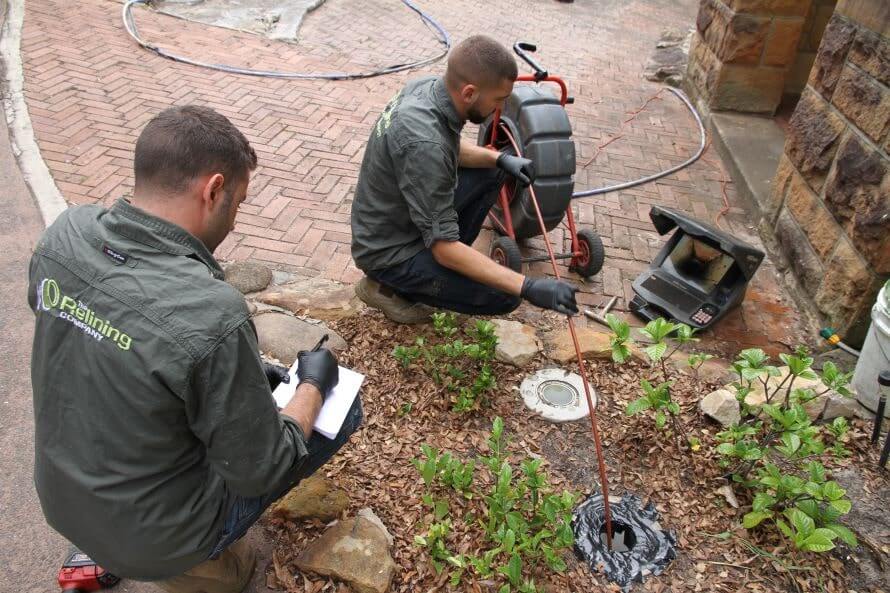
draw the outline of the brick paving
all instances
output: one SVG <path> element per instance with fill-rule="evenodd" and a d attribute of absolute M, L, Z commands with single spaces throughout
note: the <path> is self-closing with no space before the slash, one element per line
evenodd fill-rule
<path fill-rule="evenodd" d="M 114 0 L 27 0 L 22 46 L 27 102 L 42 154 L 65 198 L 72 204 L 109 203 L 132 192 L 131 162 L 133 145 L 140 129 L 157 111 L 174 104 L 201 103 L 219 110 L 244 131 L 256 149 L 261 162 L 233 233 L 216 252 L 220 260 L 261 260 L 279 269 L 352 283 L 361 277 L 349 255 L 351 199 L 367 135 L 384 103 L 412 77 L 444 71 L 444 61 L 420 70 L 360 81 L 299 81 L 238 76 L 171 62 L 139 48 L 125 33 L 120 18 L 120 3 Z M 667 93 L 622 129 L 622 123 L 660 87 L 641 79 L 642 68 L 663 28 L 690 28 L 699 3 L 694 0 L 581 0 L 569 5 L 547 0 L 426 0 L 421 3 L 458 41 L 474 33 L 488 33 L 508 45 L 519 39 L 538 43 L 540 62 L 566 79 L 577 102 L 568 107 L 578 151 L 577 190 L 643 176 L 682 161 L 697 148 L 698 130 L 681 103 Z M 330 0 L 306 18 L 296 45 L 270 41 L 254 35 L 199 25 L 136 8 L 136 21 L 144 38 L 169 50 L 203 60 L 256 68 L 304 71 L 357 71 L 437 53 L 436 39 L 414 14 L 395 0 Z M 710 221 L 723 207 L 720 170 L 713 163 L 702 162 L 654 184 L 574 202 L 579 224 L 597 229 L 607 247 L 604 271 L 583 285 L 579 301 L 594 306 L 617 294 L 623 311 L 633 280 L 663 243 L 647 218 L 650 205 L 676 207 Z M 776 280 L 776 268 L 768 261 L 757 275 L 745 304 L 704 337 L 717 350 L 756 345 L 775 352 L 800 339 L 803 324 Z M 728 193 L 731 206 L 721 225 L 759 245 L 730 183 Z M 598 147 L 620 129 L 622 135 L 586 166 Z M 550 274 L 549 264 L 531 264 L 531 273 Z M 492 233 L 484 232 L 476 247 L 486 252 Z M 543 248 L 540 239 L 528 241 L 528 252 Z M 557 244 L 568 239 L 558 229 L 550 235 Z M 475 126 L 468 126 L 467 136 L 475 136 Z"/>

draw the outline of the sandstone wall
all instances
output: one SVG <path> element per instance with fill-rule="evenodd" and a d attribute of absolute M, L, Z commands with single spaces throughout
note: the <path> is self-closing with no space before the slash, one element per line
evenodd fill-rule
<path fill-rule="evenodd" d="M 790 123 L 784 151 L 773 186 L 773 192 L 762 214 L 791 262 L 796 275 L 825 321 L 854 343 L 861 341 L 870 321 L 870 310 L 880 286 L 890 275 L 890 87 L 890 2 L 886 0 L 840 0 L 825 30 L 810 77 Z"/>
<path fill-rule="evenodd" d="M 808 43 L 816 23 L 816 16 L 809 20 L 814 0 L 701 0 L 696 26 L 697 30 L 692 42 L 687 73 L 687 89 L 704 112 L 724 110 L 770 114 L 774 113 L 785 91 L 790 72 L 798 59 L 798 47 L 806 31 Z M 822 9 L 824 0 L 815 0 L 817 16 Z"/>

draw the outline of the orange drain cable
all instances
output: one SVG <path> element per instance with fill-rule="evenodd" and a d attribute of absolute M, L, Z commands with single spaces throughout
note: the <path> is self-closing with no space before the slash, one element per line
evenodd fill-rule
<path fill-rule="evenodd" d="M 598 463 L 598 467 L 604 501 L 604 514 L 608 549 L 612 550 L 612 531 L 608 484 L 600 435 L 596 419 L 595 411 L 582 355 L 573 320 L 571 316 L 567 315 L 568 326 L 573 340 L 579 367 L 579 373 L 582 379 L 589 410 L 589 414 Z M 528 186 L 530 195 L 540 226 L 545 245 L 552 265 L 555 277 L 561 279 L 556 261 L 543 218 L 533 186 Z M 517 156 L 522 156 L 521 150 L 507 127 L 502 124 L 502 128 L 515 151 Z"/>

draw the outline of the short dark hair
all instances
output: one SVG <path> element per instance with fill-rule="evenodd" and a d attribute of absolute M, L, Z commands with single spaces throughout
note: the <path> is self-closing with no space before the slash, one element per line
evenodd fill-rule
<path fill-rule="evenodd" d="M 515 60 L 507 48 L 492 38 L 482 35 L 476 35 L 468 38 L 457 45 L 450 53 L 446 70 L 445 79 L 450 88 L 455 89 L 464 84 L 470 83 L 482 86 L 489 86 L 499 84 L 504 80 L 515 81 L 518 75 L 518 69 Z"/>
<path fill-rule="evenodd" d="M 222 173 L 226 179 L 228 188 L 230 181 L 236 184 L 244 180 L 257 165 L 257 155 L 244 135 L 224 116 L 210 108 L 196 105 L 188 105 L 167 108 L 149 121 L 137 140 L 134 157 L 134 172 L 136 186 L 145 185 L 177 192 L 185 190 L 190 182 L 199 176 L 211 173 Z"/>

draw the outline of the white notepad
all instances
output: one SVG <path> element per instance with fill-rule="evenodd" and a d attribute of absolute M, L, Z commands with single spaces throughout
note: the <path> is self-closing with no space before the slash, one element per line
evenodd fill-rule
<path fill-rule="evenodd" d="M 361 374 L 341 366 L 339 370 L 339 382 L 325 401 L 313 427 L 315 431 L 330 439 L 334 439 L 340 430 L 364 380 L 365 376 Z M 282 383 L 273 391 L 273 396 L 279 408 L 284 408 L 294 396 L 298 383 L 297 373 L 298 361 L 295 361 L 289 372 L 291 379 L 291 383 Z"/>

